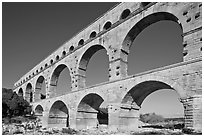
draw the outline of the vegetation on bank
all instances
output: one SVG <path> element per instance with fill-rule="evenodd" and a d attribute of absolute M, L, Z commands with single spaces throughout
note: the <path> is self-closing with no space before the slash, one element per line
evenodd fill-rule
<path fill-rule="evenodd" d="M 5 118 L 10 118 L 18 116 L 26 116 L 27 114 L 31 114 L 31 107 L 27 101 L 22 98 L 24 97 L 20 96 L 19 96 L 11 89 L 2 88 L 2 117 Z"/>

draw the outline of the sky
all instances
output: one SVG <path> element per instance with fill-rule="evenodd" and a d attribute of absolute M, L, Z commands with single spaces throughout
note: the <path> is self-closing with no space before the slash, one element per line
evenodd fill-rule
<path fill-rule="evenodd" d="M 13 84 L 21 77 L 25 74 L 41 61 L 58 48 L 66 41 L 72 37 L 105 12 L 118 3 L 92 3 L 89 2 L 85 3 L 3 3 L 2 12 L 2 87 L 9 88 L 13 88 Z M 137 36 L 132 45 L 128 59 L 128 74 L 130 75 L 142 72 L 156 68 L 180 62 L 182 61 L 182 36 L 181 38 L 182 31 L 178 24 L 171 21 L 162 21 L 153 24 L 145 29 Z M 178 100 L 179 97 L 175 90 L 161 90 L 163 91 L 158 91 L 151 94 L 145 99 L 142 105 L 141 113 L 154 112 L 165 115 L 174 114 L 183 115 L 183 108 L 181 104 Z M 86 85 L 88 86 L 107 81 L 108 79 L 108 58 L 105 50 L 101 50 L 94 54 L 89 62 L 86 74 L 87 78 Z M 70 90 L 70 80 L 67 68 L 60 75 L 58 83 L 57 91 L 62 93 Z M 151 107 L 153 106 L 161 106 L 159 107 Z"/>

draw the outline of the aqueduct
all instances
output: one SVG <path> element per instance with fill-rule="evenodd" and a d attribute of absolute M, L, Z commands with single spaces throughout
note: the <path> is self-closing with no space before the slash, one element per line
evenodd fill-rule
<path fill-rule="evenodd" d="M 95 127 L 99 124 L 107 124 L 109 129 L 113 130 L 115 129 L 136 130 L 139 117 L 138 112 L 144 99 L 150 94 L 159 89 L 172 89 L 176 91 L 180 97 L 181 104 L 183 103 L 185 119 L 185 128 L 189 128 L 198 131 L 202 130 L 202 52 L 202 3 L 197 2 L 193 3 L 179 3 L 163 2 L 159 3 L 149 2 L 144 2 L 140 3 L 120 3 L 111 9 L 60 47 L 37 65 L 16 82 L 14 86 L 14 91 L 25 98 L 29 102 L 31 103 L 36 115 L 42 119 L 43 126 L 48 127 L 56 126 L 59 127 L 68 127 L 82 129 L 91 127 Z M 128 76 L 127 71 L 128 69 L 127 60 L 131 45 L 134 40 L 140 32 L 150 25 L 163 20 L 169 20 L 178 23 L 182 30 L 183 44 L 183 62 L 155 69 L 141 73 Z M 109 81 L 88 87 L 86 85 L 86 70 L 90 59 L 95 53 L 102 49 L 106 50 L 109 61 Z M 60 73 L 66 68 L 69 70 L 71 79 L 71 90 L 59 95 L 56 90 L 58 80 Z M 45 84 L 45 93 L 41 91 L 43 81 Z"/>

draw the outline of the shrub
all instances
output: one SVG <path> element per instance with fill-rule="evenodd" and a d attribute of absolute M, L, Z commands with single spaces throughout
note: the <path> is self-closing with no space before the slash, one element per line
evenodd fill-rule
<path fill-rule="evenodd" d="M 24 97 L 18 96 L 14 91 L 13 93 L 12 89 L 8 89 L 2 88 L 2 116 L 5 117 L 22 116 L 28 114 L 30 114 L 31 110 L 31 107 L 27 101 L 22 98 Z"/>
<path fill-rule="evenodd" d="M 164 118 L 162 116 L 158 115 L 157 115 L 154 113 L 149 113 L 145 114 L 140 114 L 140 121 L 141 121 L 145 123 L 153 124 L 154 123 L 163 122 L 164 120 Z"/>

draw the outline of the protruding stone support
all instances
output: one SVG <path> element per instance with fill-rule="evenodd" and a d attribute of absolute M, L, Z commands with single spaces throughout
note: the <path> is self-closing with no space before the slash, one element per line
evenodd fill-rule
<path fill-rule="evenodd" d="M 76 121 L 77 129 L 87 129 L 95 127 L 97 127 L 98 123 L 97 115 L 97 111 L 79 111 L 78 110 L 77 115 Z"/>
<path fill-rule="evenodd" d="M 187 129 L 191 129 L 197 132 L 202 132 L 202 95 L 194 95 L 194 96 L 183 99 L 181 99 L 182 104 L 183 102 L 184 107 L 185 123 L 185 128 Z"/>
<path fill-rule="evenodd" d="M 49 115 L 49 111 L 44 111 L 43 114 L 41 121 L 42 119 L 42 127 L 48 127 L 48 121 Z"/>
<path fill-rule="evenodd" d="M 115 104 L 110 104 L 108 107 L 109 123 L 108 121 L 109 125 L 108 123 L 108 129 L 112 131 L 117 131 L 119 127 L 119 119 L 120 105 L 119 103 L 113 103 Z"/>
<path fill-rule="evenodd" d="M 49 116 L 48 123 L 50 128 L 51 127 L 59 127 L 57 128 L 67 127 L 68 117 L 53 116 Z"/>
<path fill-rule="evenodd" d="M 76 116 L 76 110 L 75 109 L 71 107 L 70 109 L 69 118 L 69 127 L 73 129 L 76 129 L 77 125 L 76 127 L 76 119 L 77 121 Z"/>
<path fill-rule="evenodd" d="M 139 112 L 140 107 L 135 104 L 133 105 L 126 104 L 122 104 L 121 107 L 119 118 L 120 119 L 119 121 L 119 125 L 120 123 L 119 127 L 121 130 L 130 131 L 137 131 L 138 129 Z"/>

